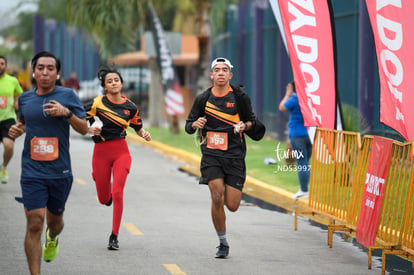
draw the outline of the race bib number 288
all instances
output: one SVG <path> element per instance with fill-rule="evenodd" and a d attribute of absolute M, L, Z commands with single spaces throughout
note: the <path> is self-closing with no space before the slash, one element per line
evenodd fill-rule
<path fill-rule="evenodd" d="M 59 151 L 58 138 L 56 137 L 34 137 L 31 141 L 31 157 L 33 160 L 42 161 L 51 161 L 56 160 L 59 156 Z"/>

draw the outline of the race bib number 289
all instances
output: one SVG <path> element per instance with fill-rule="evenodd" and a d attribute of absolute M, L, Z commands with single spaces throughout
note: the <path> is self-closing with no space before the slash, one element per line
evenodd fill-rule
<path fill-rule="evenodd" d="M 59 151 L 58 138 L 56 137 L 34 137 L 31 141 L 31 157 L 33 160 L 42 161 L 51 161 L 56 160 L 59 156 Z"/>

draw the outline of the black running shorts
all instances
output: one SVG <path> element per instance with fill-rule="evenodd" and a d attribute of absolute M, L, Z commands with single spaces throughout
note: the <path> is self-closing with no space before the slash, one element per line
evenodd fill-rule
<path fill-rule="evenodd" d="M 16 124 L 16 121 L 13 119 L 6 119 L 8 120 L 1 121 L 0 124 L 0 142 L 1 140 L 1 139 L 6 137 L 10 139 L 15 140 L 8 135 L 9 129 L 10 129 L 12 125 Z"/>
<path fill-rule="evenodd" d="M 200 169 L 201 173 L 200 184 L 208 184 L 209 181 L 219 178 L 224 178 L 224 183 L 237 189 L 241 191 L 243 188 L 246 176 L 246 170 L 245 163 L 244 159 L 239 159 L 216 157 L 208 155 L 203 155 L 201 161 Z"/>

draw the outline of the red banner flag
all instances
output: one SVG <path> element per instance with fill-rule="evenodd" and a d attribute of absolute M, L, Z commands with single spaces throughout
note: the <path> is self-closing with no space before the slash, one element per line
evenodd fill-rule
<path fill-rule="evenodd" d="M 414 108 L 411 106 L 414 101 L 414 94 L 412 90 L 414 86 L 414 55 L 413 51 L 414 47 L 414 35 L 411 28 L 414 26 L 414 1 L 408 0 L 378 1 L 380 0 L 366 0 L 366 3 L 372 27 L 375 41 L 380 81 L 381 96 L 380 101 L 380 121 L 393 128 L 409 141 L 414 141 Z"/>
<path fill-rule="evenodd" d="M 336 97 L 335 72 L 331 23 L 330 12 L 327 1 L 315 0 L 279 0 L 278 2 L 284 30 L 296 88 L 301 109 L 304 118 L 305 126 L 318 126 L 331 129 L 335 128 Z"/>
<path fill-rule="evenodd" d="M 363 199 L 356 230 L 356 235 L 357 241 L 366 247 L 373 246 L 375 242 L 376 233 L 380 216 L 386 182 L 386 178 L 388 174 L 388 167 L 392 151 L 392 140 L 381 137 L 374 136 L 371 146 L 369 161 L 366 176 Z"/>

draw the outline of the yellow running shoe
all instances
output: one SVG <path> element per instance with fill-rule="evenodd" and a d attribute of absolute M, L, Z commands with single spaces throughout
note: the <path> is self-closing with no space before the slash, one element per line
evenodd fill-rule
<path fill-rule="evenodd" d="M 5 184 L 6 182 L 7 184 L 8 178 L 6 181 L 5 176 L 5 170 L 3 166 L 0 166 L 0 181 Z"/>
<path fill-rule="evenodd" d="M 1 182 L 4 184 L 8 183 L 9 175 L 8 177 L 8 172 L 6 168 L 2 167 L 2 173 Z"/>
<path fill-rule="evenodd" d="M 44 245 L 43 246 L 43 257 L 44 261 L 49 262 L 53 261 L 57 255 L 59 251 L 58 240 L 58 236 L 55 237 L 55 239 L 51 239 L 49 236 L 49 230 L 47 227 L 46 234 L 46 241 Z"/>

